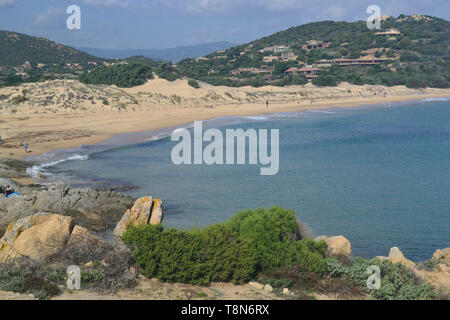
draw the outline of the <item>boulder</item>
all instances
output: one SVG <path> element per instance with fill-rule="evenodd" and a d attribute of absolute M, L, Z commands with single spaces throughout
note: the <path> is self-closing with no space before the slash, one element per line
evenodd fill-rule
<path fill-rule="evenodd" d="M 427 282 L 431 285 L 436 289 L 445 292 L 450 292 L 450 268 L 442 263 L 437 265 L 434 269 L 430 271 L 424 270 L 413 269 L 414 272 L 418 277 Z"/>
<path fill-rule="evenodd" d="M 410 268 L 415 268 L 416 266 L 416 264 L 410 260 L 406 258 L 398 247 L 394 247 L 390 249 L 389 256 L 388 255 L 389 260 L 393 263 L 400 263 Z"/>
<path fill-rule="evenodd" d="M 58 184 L 47 189 L 39 188 L 30 188 L 21 190 L 21 196 L 12 199 L 0 197 L 0 235 L 3 233 L 9 224 L 16 221 L 21 218 L 33 215 L 39 212 L 49 212 L 72 217 L 75 223 L 88 229 L 97 231 L 106 229 L 110 226 L 116 224 L 123 214 L 123 212 L 133 204 L 132 198 L 113 191 L 99 191 L 88 189 L 82 189 L 72 188 L 63 184 Z"/>
<path fill-rule="evenodd" d="M 77 244 L 84 242 L 85 243 L 89 243 L 94 245 L 98 244 L 103 241 L 98 237 L 94 235 L 85 228 L 80 226 L 76 225 L 73 229 L 68 242 L 68 245 Z"/>
<path fill-rule="evenodd" d="M 448 265 L 446 266 L 450 266 L 450 248 L 446 248 L 444 249 L 439 249 L 435 251 L 432 257 L 432 260 L 438 263 L 442 263 Z"/>
<path fill-rule="evenodd" d="M 435 267 L 431 270 L 425 270 L 420 268 L 413 262 L 405 257 L 401 251 L 398 247 L 394 247 L 390 249 L 389 257 L 376 257 L 385 260 L 387 259 L 393 263 L 401 263 L 414 273 L 415 275 L 431 285 L 437 290 L 441 290 L 445 292 L 450 292 L 450 269 L 449 265 L 445 264 L 446 258 L 448 259 L 448 249 L 437 250 L 433 256 L 432 260 L 437 263 Z"/>
<path fill-rule="evenodd" d="M 39 214 L 23 218 L 12 224 L 8 227 L 6 233 L 0 240 L 0 262 L 6 262 L 23 257 L 27 257 L 36 260 L 42 260 L 56 253 L 64 248 L 70 238 L 74 223 L 72 218 L 53 214 L 40 213 Z"/>
<path fill-rule="evenodd" d="M 258 290 L 262 290 L 264 289 L 264 285 L 257 282 L 249 282 L 249 286 L 250 286 L 255 289 Z"/>
<path fill-rule="evenodd" d="M 159 199 L 153 199 L 149 196 L 135 200 L 136 201 L 132 208 L 126 211 L 121 220 L 117 224 L 113 234 L 117 237 L 120 237 L 125 231 L 128 224 L 136 226 L 149 224 L 156 225 L 161 223 L 163 218 L 162 201 Z"/>
<path fill-rule="evenodd" d="M 320 236 L 315 239 L 317 241 L 323 240 L 326 242 L 327 246 L 327 255 L 330 256 L 345 256 L 349 257 L 351 254 L 351 244 L 349 240 L 344 237 L 345 236 L 339 235 L 341 236 L 328 237 L 324 236 Z"/>
<path fill-rule="evenodd" d="M 163 219 L 162 201 L 159 199 L 155 199 L 153 202 L 153 207 L 150 220 L 150 224 L 154 225 L 161 224 Z"/>
<path fill-rule="evenodd" d="M 5 234 L 0 240 L 0 263 L 10 262 L 20 258 L 29 258 L 36 261 L 42 261 L 56 254 L 62 253 L 75 248 L 82 248 L 87 254 L 91 254 L 93 250 L 103 247 L 107 244 L 98 237 L 89 232 L 86 228 L 76 225 L 73 218 L 50 213 L 41 213 L 20 219 L 16 222 L 9 225 Z M 73 246 L 81 244 L 81 247 Z"/>
<path fill-rule="evenodd" d="M 273 287 L 271 285 L 267 284 L 265 285 L 264 286 L 264 291 L 268 293 L 274 292 L 273 291 Z"/>

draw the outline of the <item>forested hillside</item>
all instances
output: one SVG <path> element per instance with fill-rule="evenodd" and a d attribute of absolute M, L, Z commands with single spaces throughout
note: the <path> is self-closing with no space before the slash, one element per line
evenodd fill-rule
<path fill-rule="evenodd" d="M 448 88 L 450 83 L 450 22 L 439 18 L 419 15 L 407 16 L 402 15 L 397 18 L 385 17 L 380 30 L 368 30 L 365 20 L 351 23 L 327 21 L 311 23 L 288 29 L 258 40 L 201 58 L 185 60 L 178 64 L 178 74 L 217 85 L 239 86 L 246 85 L 259 86 L 269 84 L 275 85 L 302 84 L 309 80 L 318 85 L 335 85 L 340 82 L 345 81 L 356 84 L 406 85 L 410 87 L 435 87 Z"/>

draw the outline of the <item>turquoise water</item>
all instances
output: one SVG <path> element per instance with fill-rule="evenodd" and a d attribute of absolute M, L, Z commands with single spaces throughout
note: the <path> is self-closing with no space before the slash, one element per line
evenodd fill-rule
<path fill-rule="evenodd" d="M 429 259 L 436 249 L 450 246 L 450 100 L 424 101 L 357 108 L 312 111 L 257 117 L 231 117 L 212 120 L 206 124 L 206 128 L 275 128 L 280 130 L 280 170 L 276 176 L 260 176 L 259 166 L 174 166 L 169 155 L 176 143 L 167 138 L 95 152 L 82 159 L 61 162 L 50 168 L 50 172 L 84 178 L 110 185 L 116 183 L 133 186 L 128 192 L 134 196 L 152 195 L 163 199 L 165 206 L 165 225 L 171 227 L 205 226 L 226 220 L 237 211 L 248 208 L 281 206 L 295 210 L 298 218 L 309 225 L 316 235 L 343 235 L 351 241 L 354 254 L 369 257 L 388 254 L 390 247 L 399 246 L 407 257 L 416 261 Z"/>

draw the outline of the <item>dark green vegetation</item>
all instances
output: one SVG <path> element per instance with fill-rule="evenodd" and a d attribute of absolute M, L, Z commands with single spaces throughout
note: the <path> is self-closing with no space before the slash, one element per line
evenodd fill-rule
<path fill-rule="evenodd" d="M 190 86 L 197 89 L 200 88 L 199 83 L 195 80 L 189 80 L 188 83 Z"/>
<path fill-rule="evenodd" d="M 129 61 L 110 66 L 99 66 L 88 72 L 83 73 L 79 78 L 80 81 L 86 84 L 94 84 L 115 85 L 119 87 L 132 87 L 144 84 L 149 79 L 153 79 L 153 73 L 166 80 L 173 81 L 178 78 L 174 68 L 169 63 L 156 63 L 149 59 L 142 57 L 131 57 Z"/>
<path fill-rule="evenodd" d="M 241 211 L 225 223 L 190 231 L 164 230 L 162 226 L 128 226 L 122 238 L 129 247 L 142 274 L 148 277 L 154 277 L 166 282 L 180 282 L 201 285 L 206 285 L 212 282 L 226 282 L 243 283 L 255 279 L 264 284 L 269 284 L 279 293 L 284 288 L 288 288 L 295 293 L 295 298 L 306 299 L 312 298 L 312 294 L 335 294 L 341 297 L 364 297 L 365 293 L 377 299 L 432 299 L 436 297 L 431 287 L 425 284 L 400 264 L 393 264 L 389 261 L 367 260 L 360 258 L 326 257 L 326 245 L 324 241 L 318 242 L 307 238 L 303 231 L 305 226 L 296 221 L 294 212 L 275 206 L 269 210 L 261 209 Z M 381 267 L 381 290 L 368 290 L 366 283 L 368 278 L 367 267 L 373 265 Z"/>
<path fill-rule="evenodd" d="M 388 261 L 381 261 L 377 259 L 368 260 L 358 257 L 352 259 L 348 265 L 344 265 L 334 260 L 328 260 L 327 265 L 328 272 L 331 278 L 342 278 L 353 281 L 376 299 L 391 300 L 412 300 L 416 299 L 423 300 L 434 299 L 436 295 L 430 286 L 421 281 L 409 270 L 403 264 L 394 264 Z M 381 271 L 381 286 L 379 290 L 374 289 L 372 290 L 367 289 L 366 283 L 368 277 L 367 268 L 372 265 L 377 265 Z"/>
<path fill-rule="evenodd" d="M 210 54 L 202 59 L 185 59 L 175 66 L 168 62 L 159 62 L 140 56 L 126 59 L 110 60 L 95 57 L 74 49 L 48 40 L 0 30 L 0 86 L 15 85 L 26 82 L 68 77 L 76 77 L 82 73 L 81 79 L 87 83 L 110 84 L 126 87 L 138 85 L 146 81 L 152 72 L 170 81 L 183 77 L 216 85 L 237 86 L 251 85 L 257 87 L 265 85 L 284 86 L 298 84 L 305 84 L 307 80 L 304 73 L 290 74 L 284 72 L 291 67 L 317 67 L 317 60 L 350 59 L 370 56 L 385 59 L 376 65 L 336 66 L 320 66 L 321 70 L 317 72 L 318 77 L 312 80 L 315 85 L 324 86 L 334 86 L 343 81 L 358 85 L 365 84 L 374 84 L 390 86 L 403 85 L 413 88 L 431 87 L 450 88 L 450 22 L 439 18 L 427 16 L 406 16 L 402 15 L 397 18 L 389 18 L 382 22 L 382 31 L 392 28 L 398 29 L 401 34 L 393 35 L 374 35 L 375 31 L 369 30 L 365 20 L 351 23 L 327 21 L 310 23 L 285 30 L 252 42 Z M 301 48 L 311 40 L 316 40 L 328 44 L 328 47 L 308 50 Z M 275 46 L 284 46 L 284 53 L 269 49 Z M 135 63 L 143 64 L 136 73 Z M 130 66 L 125 67 L 120 64 L 129 61 Z M 277 57 L 272 61 L 267 60 L 268 56 Z M 111 65 L 105 68 L 104 63 Z M 93 76 L 87 73 L 92 70 Z M 117 72 L 123 73 L 120 77 Z"/>
<path fill-rule="evenodd" d="M 0 86 L 12 85 L 16 85 L 24 81 L 29 82 L 56 78 L 65 76 L 70 77 L 75 77 L 83 71 L 92 68 L 95 64 L 100 64 L 107 60 L 95 57 L 67 46 L 59 44 L 44 38 L 34 37 L 18 33 L 6 31 L 0 31 Z"/>
<path fill-rule="evenodd" d="M 303 264 L 309 271 L 318 271 L 325 266 L 325 256 L 326 246 L 324 242 L 315 242 L 311 240 L 300 240 L 299 229 L 293 212 L 279 207 L 275 207 L 267 211 L 263 209 L 258 209 L 254 211 L 244 211 L 238 214 L 226 223 L 192 231 L 180 231 L 172 229 L 166 231 L 160 226 L 145 226 L 137 227 L 129 226 L 122 239 L 131 249 L 141 272 L 148 277 L 155 277 L 168 282 L 180 282 L 205 285 L 211 282 L 224 281 L 231 281 L 235 283 L 241 283 L 249 281 L 259 272 L 267 272 L 283 265 Z"/>
<path fill-rule="evenodd" d="M 129 251 L 123 244 L 110 245 L 104 242 L 96 243 L 81 240 L 67 246 L 64 250 L 42 262 L 37 262 L 27 258 L 22 259 L 13 263 L 0 264 L 0 290 L 32 295 L 39 299 L 48 299 L 61 293 L 67 286 L 67 267 L 74 265 L 79 266 L 81 270 L 81 288 L 94 290 L 100 293 L 113 293 L 120 289 L 133 288 L 136 284 L 135 273 L 130 270 L 134 263 Z M 86 262 L 93 262 L 88 266 Z"/>
<path fill-rule="evenodd" d="M 90 72 L 86 72 L 80 76 L 79 80 L 86 84 L 96 84 L 115 85 L 119 87 L 132 87 L 144 84 L 147 80 L 153 78 L 152 69 L 149 65 L 137 62 L 133 62 L 128 64 L 121 64 L 108 67 L 106 66 L 101 66 L 94 69 Z"/>
<path fill-rule="evenodd" d="M 321 59 L 358 58 L 368 53 L 363 50 L 374 49 L 372 53 L 375 57 L 389 59 L 376 66 L 337 66 L 328 71 L 325 67 L 319 74 L 319 78 L 314 80 L 315 85 L 332 86 L 344 81 L 356 84 L 406 85 L 410 87 L 433 87 L 448 88 L 450 83 L 450 22 L 439 18 L 426 16 L 414 17 L 401 15 L 397 18 L 390 18 L 383 22 L 381 31 L 393 28 L 400 30 L 400 35 L 375 36 L 375 31 L 368 30 L 365 20 L 351 23 L 327 21 L 311 23 L 288 29 L 246 44 L 231 48 L 222 53 L 216 53 L 206 56 L 206 60 L 187 59 L 179 63 L 177 69 L 180 74 L 215 85 L 239 86 L 246 85 L 259 86 L 269 84 L 281 86 L 304 82 L 303 75 L 285 75 L 284 71 L 293 66 L 310 65 Z M 263 62 L 264 56 L 277 56 L 281 59 L 281 53 L 268 52 L 260 52 L 261 49 L 281 45 L 289 48 L 296 58 L 290 61 L 280 62 Z M 229 73 L 240 68 L 260 68 L 264 66 L 272 66 L 276 69 L 271 73 L 252 73 L 248 71 L 235 75 Z M 310 40 L 318 40 L 331 44 L 327 48 L 307 50 L 301 48 Z"/>

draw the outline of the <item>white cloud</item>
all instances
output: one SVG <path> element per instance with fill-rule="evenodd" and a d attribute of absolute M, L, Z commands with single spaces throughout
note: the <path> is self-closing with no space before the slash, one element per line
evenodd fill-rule
<path fill-rule="evenodd" d="M 15 5 L 18 1 L 19 0 L 0 0 L 0 7 L 7 7 Z"/>
<path fill-rule="evenodd" d="M 130 4 L 129 2 L 120 0 L 82 0 L 82 2 L 88 5 L 104 6 L 106 7 L 113 6 L 117 6 L 125 8 L 129 6 Z"/>
<path fill-rule="evenodd" d="M 36 24 L 42 24 L 47 22 L 53 18 L 63 13 L 62 9 L 51 6 L 51 7 L 48 8 L 46 12 L 38 14 L 36 14 L 35 23 Z"/>

